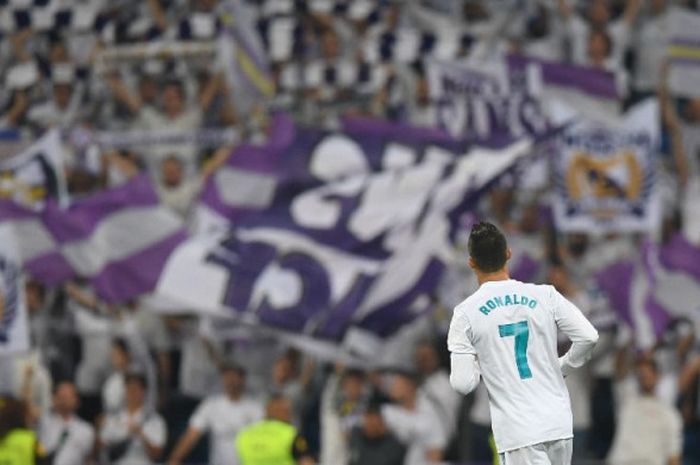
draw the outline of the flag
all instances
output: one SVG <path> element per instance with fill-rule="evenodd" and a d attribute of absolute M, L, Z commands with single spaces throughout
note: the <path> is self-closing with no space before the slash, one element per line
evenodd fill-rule
<path fill-rule="evenodd" d="M 20 266 L 16 258 L 16 252 L 17 248 L 13 237 L 6 231 L 0 230 L 0 357 L 7 354 L 27 351 L 30 345 L 29 340 L 26 303 L 24 296 L 24 282 Z"/>
<path fill-rule="evenodd" d="M 678 8 L 673 8 L 669 14 L 669 20 L 670 42 L 668 50 L 669 74 L 668 83 L 671 93 L 677 96 L 695 98 L 700 97 L 700 90 L 696 84 L 700 78 L 700 14 L 690 10 Z"/>
<path fill-rule="evenodd" d="M 11 230 L 16 242 L 20 263 L 32 276 L 49 285 L 54 285 L 75 277 L 87 278 L 93 285 L 98 296 L 108 302 L 125 302 L 153 289 L 163 266 L 172 251 L 186 236 L 182 222 L 177 215 L 161 205 L 147 177 L 140 176 L 121 186 L 78 201 L 63 210 L 50 201 L 41 212 L 31 210 L 10 201 L 0 201 L 0 229 Z"/>
<path fill-rule="evenodd" d="M 57 129 L 51 129 L 38 140 L 21 151 L 0 159 L 0 198 L 11 199 L 16 202 L 34 209 L 42 209 L 48 199 L 53 199 L 63 206 L 67 203 L 68 197 L 63 167 L 63 154 L 60 134 Z"/>
<path fill-rule="evenodd" d="M 222 30 L 217 40 L 217 54 L 229 87 L 229 92 L 236 90 L 233 100 L 237 110 L 243 114 L 251 110 L 254 105 L 262 100 L 271 98 L 274 94 L 275 90 L 265 51 L 263 47 L 251 13 L 241 0 L 228 0 L 222 3 L 221 19 L 223 26 Z"/>
<path fill-rule="evenodd" d="M 659 201 L 655 188 L 655 166 L 654 157 L 659 141 L 658 106 L 656 101 L 650 99 L 635 106 L 614 126 L 581 117 L 563 130 L 557 137 L 554 165 L 554 184 L 555 194 L 553 202 L 554 218 L 557 229 L 569 232 L 653 232 L 660 224 L 660 212 Z"/>
<path fill-rule="evenodd" d="M 427 62 L 427 75 L 431 99 L 436 102 L 438 125 L 455 137 L 482 140 L 544 135 L 560 122 L 552 118 L 550 106 L 553 99 L 562 98 L 587 115 L 609 115 L 618 112 L 617 93 L 613 74 L 590 68 L 537 60 L 513 55 L 503 59 L 481 62 L 456 63 L 431 60 Z"/>
<path fill-rule="evenodd" d="M 432 308 L 432 299 L 445 263 L 452 258 L 452 242 L 459 216 L 471 209 L 486 189 L 530 153 L 531 142 L 523 139 L 493 150 L 481 147 L 460 148 L 445 132 L 367 119 L 347 119 L 339 132 L 296 126 L 284 116 L 276 116 L 269 141 L 263 146 L 249 144 L 238 146 L 226 166 L 213 175 L 203 193 L 200 206 L 213 227 L 178 247 L 165 267 L 155 293 L 201 311 L 217 312 L 223 309 L 242 321 L 324 341 L 341 342 L 351 334 L 366 333 L 383 338 Z"/>

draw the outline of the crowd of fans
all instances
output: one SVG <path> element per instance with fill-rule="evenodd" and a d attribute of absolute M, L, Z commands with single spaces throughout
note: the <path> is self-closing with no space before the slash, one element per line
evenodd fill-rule
<path fill-rule="evenodd" d="M 214 41 L 224 25 L 219 15 L 224 0 L 0 0 L 0 128 L 31 140 L 54 126 L 68 132 L 81 126 L 96 131 L 192 132 L 205 128 L 235 128 L 245 139 L 264 139 L 266 117 L 272 109 L 284 108 L 300 122 L 332 128 L 343 115 L 360 114 L 425 126 L 438 124 L 422 61 L 442 41 L 458 62 L 517 53 L 614 71 L 623 105 L 657 94 L 663 105 L 664 143 L 659 154 L 659 173 L 667 189 L 663 239 L 696 223 L 692 198 L 700 196 L 700 100 L 672 101 L 664 87 L 664 59 L 669 36 L 668 11 L 673 6 L 698 9 L 694 1 L 648 0 L 453 1 L 449 0 L 250 0 L 243 2 L 269 60 L 276 93 L 272 98 L 243 107 L 245 89 L 232 88 L 211 55 L 183 57 L 176 53 L 143 57 L 96 67 L 97 56 L 112 46 L 162 41 Z M 190 314 L 162 315 L 144 303 L 113 307 L 99 301 L 84 282 L 49 289 L 30 279 L 26 287 L 33 351 L 1 361 L 0 389 L 22 402 L 8 398 L 0 403 L 0 436 L 19 424 L 33 428 L 54 465 L 182 463 L 238 464 L 248 449 L 240 431 L 266 417 L 294 426 L 294 461 L 329 465 L 356 464 L 492 463 L 488 396 L 484 387 L 464 398 L 450 388 L 444 339 L 451 308 L 477 287 L 460 246 L 435 296 L 435 312 L 399 330 L 377 359 L 363 367 L 335 365 L 298 352 L 266 334 L 247 330 L 218 337 L 215 320 Z M 557 233 L 548 214 L 546 165 L 496 187 L 479 207 L 478 215 L 499 225 L 508 235 L 515 265 L 525 254 L 540 265 L 531 279 L 551 283 L 585 312 L 602 334 L 592 362 L 567 379 L 574 413 L 576 463 L 608 459 L 613 464 L 700 464 L 700 351 L 692 321 L 676 320 L 656 345 L 639 351 L 629 331 L 596 286 L 595 273 L 613 261 L 636 256 L 640 237 Z M 143 171 L 151 176 L 163 203 L 186 219 L 205 180 L 225 161 L 232 147 L 205 147 L 192 143 L 77 148 L 65 142 L 68 188 L 74 199 L 119 183 Z"/>

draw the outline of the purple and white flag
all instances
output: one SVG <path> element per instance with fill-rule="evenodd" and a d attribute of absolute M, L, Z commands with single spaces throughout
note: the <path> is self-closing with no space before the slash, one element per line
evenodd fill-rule
<path fill-rule="evenodd" d="M 10 201 L 0 202 L 0 229 L 7 229 L 14 235 L 18 248 L 19 262 L 33 276 L 46 284 L 57 284 L 75 277 L 87 278 L 92 284 L 98 296 L 108 302 L 123 302 L 136 297 L 153 289 L 164 265 L 173 249 L 187 238 L 184 227 L 178 216 L 160 204 L 148 178 L 140 176 L 120 187 L 102 192 L 62 209 L 50 202 L 42 212 L 32 211 Z"/>
<path fill-rule="evenodd" d="M 642 244 L 641 253 L 636 261 L 623 261 L 614 263 L 599 272 L 597 279 L 599 288 L 607 295 L 610 306 L 616 313 L 620 320 L 632 328 L 637 346 L 648 349 L 661 338 L 671 322 L 677 319 L 687 319 L 694 323 L 696 328 L 700 327 L 700 248 L 689 243 L 681 234 L 676 234 L 667 243 L 659 245 L 646 241 Z"/>
<path fill-rule="evenodd" d="M 668 16 L 670 37 L 668 52 L 669 73 L 668 80 L 669 89 L 675 95 L 683 97 L 695 98 L 700 97 L 700 90 L 697 84 L 700 79 L 700 13 L 691 10 L 680 8 L 672 8 Z"/>
<path fill-rule="evenodd" d="M 586 115 L 598 119 L 616 114 L 619 110 L 618 97 L 614 77 L 611 73 L 595 69 L 538 60 L 514 55 L 502 60 L 473 63 L 458 63 L 434 61 L 427 61 L 427 74 L 431 99 L 437 103 L 438 125 L 455 137 L 473 140 L 488 140 L 497 137 L 507 138 L 542 135 L 563 122 L 552 119 L 550 108 L 555 100 L 563 98 Z"/>
<path fill-rule="evenodd" d="M 452 241 L 459 217 L 473 206 L 488 186 L 530 153 L 531 141 L 521 140 L 498 149 L 472 148 L 461 150 L 445 132 L 397 125 L 382 121 L 358 119 L 344 121 L 342 130 L 335 132 L 297 127 L 281 116 L 276 119 L 270 141 L 264 146 L 239 145 L 226 166 L 212 177 L 202 196 L 202 210 L 209 223 L 229 226 L 218 235 L 206 234 L 195 237 L 178 248 L 165 267 L 156 293 L 202 311 L 219 312 L 222 308 L 244 321 L 284 330 L 322 340 L 338 342 L 359 331 L 383 337 L 393 333 L 405 323 L 429 310 L 444 265 L 453 255 Z"/>
<path fill-rule="evenodd" d="M 655 187 L 655 154 L 659 142 L 658 107 L 656 100 L 649 99 L 636 105 L 615 125 L 584 118 L 566 127 L 557 137 L 557 153 L 554 162 L 554 181 L 555 195 L 553 201 L 554 218 L 557 229 L 568 232 L 654 232 L 660 224 L 660 211 L 659 200 Z"/>

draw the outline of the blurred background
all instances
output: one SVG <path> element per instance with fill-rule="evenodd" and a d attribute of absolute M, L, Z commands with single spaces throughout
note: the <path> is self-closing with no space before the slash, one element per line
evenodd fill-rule
<path fill-rule="evenodd" d="M 509 266 L 513 279 L 551 284 L 580 307 L 602 335 L 591 362 L 567 379 L 574 417 L 574 464 L 678 465 L 700 463 L 700 346 L 696 337 L 700 311 L 700 15 L 694 0 L 0 0 L 0 409 L 0 458 L 12 465 L 30 465 L 34 459 L 11 455 L 24 447 L 46 464 L 213 464 L 497 464 L 484 385 L 465 398 L 451 389 L 445 340 L 453 307 L 478 287 L 467 265 L 466 239 L 475 220 L 490 220 L 505 232 L 514 254 Z"/>

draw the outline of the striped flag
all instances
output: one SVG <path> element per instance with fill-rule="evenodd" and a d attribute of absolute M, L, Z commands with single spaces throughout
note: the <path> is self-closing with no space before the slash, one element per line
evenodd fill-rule
<path fill-rule="evenodd" d="M 678 234 L 664 244 L 658 245 L 646 240 L 641 247 L 641 253 L 637 261 L 621 261 L 612 264 L 599 272 L 597 279 L 599 287 L 608 297 L 610 306 L 616 313 L 620 321 L 628 325 L 633 331 L 637 346 L 641 348 L 650 348 L 664 333 L 675 319 L 687 319 L 700 327 L 700 254 L 700 249 L 687 241 L 682 235 Z"/>
<path fill-rule="evenodd" d="M 669 70 L 669 88 L 674 95 L 686 97 L 700 97 L 700 89 L 697 84 L 700 79 L 700 14 L 686 9 L 674 8 L 670 14 L 670 24 L 671 38 L 668 50 Z"/>
<path fill-rule="evenodd" d="M 244 114 L 262 100 L 271 98 L 275 91 L 274 83 L 271 76 L 266 53 L 255 27 L 251 12 L 247 10 L 240 0 L 229 0 L 223 3 L 221 19 L 223 26 L 222 30 L 217 41 L 217 52 L 230 92 L 236 91 L 233 100 L 239 113 Z"/>
<path fill-rule="evenodd" d="M 182 222 L 177 215 L 161 205 L 147 177 L 141 176 L 120 187 L 102 192 L 92 197 L 77 202 L 65 209 L 60 209 L 52 202 L 41 212 L 33 211 L 10 201 L 0 201 L 0 229 L 9 230 L 15 238 L 21 264 L 33 276 L 46 284 L 57 284 L 75 277 L 87 278 L 93 285 L 98 296 L 105 301 L 115 303 L 127 301 L 153 289 L 169 255 L 176 246 L 185 240 L 186 235 Z"/>

